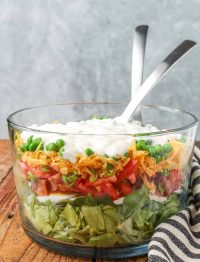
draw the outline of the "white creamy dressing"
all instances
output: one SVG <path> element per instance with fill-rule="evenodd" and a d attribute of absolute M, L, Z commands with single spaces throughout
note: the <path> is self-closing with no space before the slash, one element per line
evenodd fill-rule
<path fill-rule="evenodd" d="M 110 156 L 123 155 L 131 144 L 133 140 L 131 134 L 144 133 L 149 133 L 158 131 L 157 128 L 149 124 L 143 127 L 139 121 L 135 121 L 123 123 L 116 118 L 112 119 L 102 119 L 104 120 L 95 119 L 77 122 L 69 122 L 65 124 L 56 123 L 48 123 L 41 125 L 34 124 L 34 125 L 28 127 L 30 128 L 43 131 L 48 131 L 52 132 L 63 133 L 63 134 L 46 133 L 42 133 L 31 131 L 23 131 L 21 135 L 24 143 L 32 134 L 34 138 L 41 137 L 44 143 L 44 148 L 49 143 L 55 142 L 56 140 L 62 138 L 65 142 L 64 150 L 63 154 L 63 158 L 68 159 L 72 162 L 75 162 L 76 158 L 76 154 L 84 154 L 84 150 L 87 148 L 90 148 L 97 154 L 103 155 L 106 154 Z M 164 136 L 158 136 L 153 139 L 153 144 L 161 144 L 166 142 L 169 137 L 169 134 Z"/>
<path fill-rule="evenodd" d="M 37 199 L 41 202 L 45 202 L 49 200 L 52 202 L 57 203 L 62 201 L 71 200 L 75 200 L 78 196 L 75 194 L 64 194 L 52 193 L 52 194 L 45 196 L 37 196 Z M 113 201 L 116 205 L 120 205 L 123 204 L 124 197 L 122 197 L 118 199 L 114 201 Z"/>
<path fill-rule="evenodd" d="M 153 194 L 149 194 L 150 201 L 151 200 L 153 200 L 159 202 L 163 202 L 167 201 L 167 197 L 165 197 L 157 196 Z M 182 193 L 182 189 L 177 189 L 177 190 L 172 193 L 181 194 Z"/>
<path fill-rule="evenodd" d="M 54 193 L 56 194 L 51 194 L 47 196 L 37 196 L 37 197 L 40 202 L 44 202 L 48 200 L 52 200 L 51 201 L 56 203 L 59 202 L 68 200 L 72 200 L 76 198 L 76 194 L 58 194 Z"/>

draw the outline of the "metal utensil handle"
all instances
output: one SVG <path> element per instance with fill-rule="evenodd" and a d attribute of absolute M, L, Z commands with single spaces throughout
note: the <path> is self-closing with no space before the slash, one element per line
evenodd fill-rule
<path fill-rule="evenodd" d="M 130 121 L 133 114 L 141 102 L 144 98 L 149 92 L 162 78 L 173 66 L 180 58 L 184 56 L 187 52 L 193 48 L 196 44 L 194 41 L 189 40 L 185 40 L 168 55 L 156 68 L 145 81 L 141 87 L 140 87 L 135 96 L 134 100 L 131 101 L 128 105 L 125 110 L 120 117 L 123 121 Z"/>
<path fill-rule="evenodd" d="M 147 36 L 148 30 L 149 27 L 146 25 L 140 25 L 135 28 L 133 40 L 132 62 L 132 93 L 131 95 L 133 100 L 134 98 L 136 93 L 142 84 L 143 76 L 144 59 L 145 55 L 145 49 Z"/>

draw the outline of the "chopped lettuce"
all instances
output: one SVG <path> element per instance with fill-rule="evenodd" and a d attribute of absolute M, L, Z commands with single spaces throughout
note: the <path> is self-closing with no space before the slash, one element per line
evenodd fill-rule
<path fill-rule="evenodd" d="M 138 243 L 149 239 L 154 231 L 155 227 L 167 218 L 179 211 L 180 205 L 180 196 L 174 193 L 164 202 L 157 202 L 153 200 L 150 200 L 148 191 L 144 186 L 125 197 L 122 205 L 115 205 L 109 197 L 95 198 L 89 195 L 84 197 L 80 197 L 74 200 L 69 200 L 65 202 L 53 203 L 49 201 L 42 203 L 38 201 L 35 195 L 30 195 L 27 199 L 24 205 L 24 211 L 26 216 L 35 229 L 50 237 L 69 242 L 77 243 L 89 246 L 106 247 L 118 244 Z"/>
<path fill-rule="evenodd" d="M 85 219 L 87 223 L 91 228 L 95 228 L 100 231 L 105 231 L 105 225 L 101 208 L 100 206 L 92 206 L 94 207 L 86 206 L 82 206 L 81 210 Z"/>
<path fill-rule="evenodd" d="M 154 231 L 155 227 L 169 217 L 175 214 L 179 211 L 180 207 L 180 198 L 176 193 L 170 196 L 167 201 L 161 203 L 153 200 L 149 199 L 147 188 L 143 187 L 142 188 L 133 193 L 129 194 L 124 200 L 123 204 L 120 219 L 121 217 L 121 222 L 118 226 L 118 228 L 121 232 L 123 236 L 131 242 L 140 242 L 151 237 L 151 236 Z"/>

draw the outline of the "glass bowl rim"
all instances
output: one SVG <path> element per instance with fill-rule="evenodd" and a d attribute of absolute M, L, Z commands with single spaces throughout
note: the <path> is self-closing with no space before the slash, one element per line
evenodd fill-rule
<path fill-rule="evenodd" d="M 172 111 L 186 114 L 192 117 L 193 119 L 194 120 L 190 123 L 184 126 L 178 128 L 170 129 L 165 129 L 157 131 L 155 131 L 147 133 L 136 133 L 128 134 L 130 133 L 123 134 L 119 134 L 115 133 L 111 134 L 93 134 L 95 133 L 90 134 L 70 133 L 66 133 L 51 131 L 46 131 L 28 127 L 26 126 L 20 125 L 12 121 L 12 116 L 13 117 L 17 114 L 23 111 L 28 111 L 28 110 L 44 108 L 51 107 L 61 106 L 80 105 L 95 105 L 99 104 L 110 105 L 126 105 L 126 103 L 114 102 L 87 102 L 83 101 L 85 102 L 73 102 L 67 103 L 53 104 L 36 106 L 24 108 L 16 111 L 10 114 L 7 119 L 8 125 L 9 126 L 16 128 L 20 130 L 25 130 L 38 133 L 45 133 L 61 135 L 80 135 L 82 136 L 87 135 L 108 136 L 112 135 L 121 136 L 121 135 L 125 136 L 125 135 L 137 137 L 144 136 L 142 137 L 156 136 L 160 136 L 166 134 L 171 134 L 176 133 L 180 131 L 183 131 L 198 125 L 198 120 L 196 116 L 195 115 L 184 110 L 171 107 L 156 105 L 155 104 L 141 105 L 142 108 L 154 108 L 163 111 L 173 112 Z"/>

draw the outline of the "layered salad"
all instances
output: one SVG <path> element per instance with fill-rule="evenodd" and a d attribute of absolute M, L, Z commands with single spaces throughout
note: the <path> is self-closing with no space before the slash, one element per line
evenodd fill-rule
<path fill-rule="evenodd" d="M 158 132 L 157 128 L 150 125 L 142 126 L 140 122 L 123 123 L 116 119 L 97 117 L 90 120 L 75 122 L 69 122 L 65 124 L 55 123 L 49 123 L 42 125 L 31 125 L 28 130 L 20 132 L 16 129 L 15 136 L 15 146 L 17 153 L 17 160 L 14 167 L 18 186 L 18 193 L 23 201 L 21 211 L 27 222 L 34 230 L 45 236 L 72 244 L 88 246 L 106 247 L 120 245 L 128 245 L 144 242 L 150 238 L 156 226 L 170 216 L 178 212 L 181 207 L 182 196 L 186 173 L 186 161 L 187 144 L 185 138 L 180 135 L 147 135 L 153 132 Z"/>

